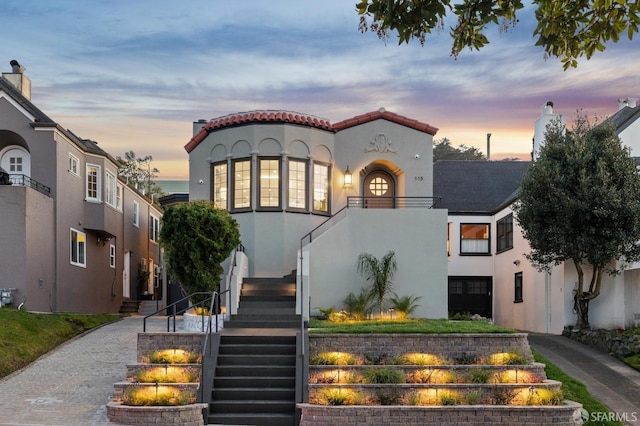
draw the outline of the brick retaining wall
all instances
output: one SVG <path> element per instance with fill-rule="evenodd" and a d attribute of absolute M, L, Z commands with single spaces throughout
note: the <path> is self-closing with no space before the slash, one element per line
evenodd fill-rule
<path fill-rule="evenodd" d="M 199 426 L 204 425 L 202 410 L 206 408 L 208 404 L 196 404 L 180 406 L 160 407 L 162 406 L 147 406 L 143 407 L 129 406 L 122 405 L 118 403 L 111 402 L 107 404 L 107 413 L 110 421 L 127 425 L 140 426 L 174 425 L 187 426 Z"/>
<path fill-rule="evenodd" d="M 383 355 L 389 358 L 400 356 L 413 352 L 433 354 L 454 360 L 461 357 L 475 356 L 481 358 L 500 352 L 511 352 L 516 351 L 526 357 L 529 362 L 534 362 L 527 338 L 527 334 L 520 333 L 512 334 L 350 334 L 309 334 L 309 356 L 327 351 L 337 351 L 359 354 L 365 358 L 376 358 Z"/>
<path fill-rule="evenodd" d="M 180 349 L 188 351 L 192 353 L 201 354 L 204 341 L 204 333 L 139 333 L 137 343 L 137 361 L 144 363 L 148 362 L 148 353 L 155 351 L 169 349 Z"/>
<path fill-rule="evenodd" d="M 439 426 L 443 424 L 464 426 L 473 425 L 477 426 L 514 425 L 540 426 L 552 424 L 558 426 L 574 426 L 581 423 L 574 419 L 580 419 L 580 409 L 581 405 L 573 402 L 568 402 L 564 406 L 556 406 L 515 407 L 507 406 L 455 406 L 451 407 L 399 406 L 322 406 L 306 404 L 297 404 L 303 414 L 299 426 L 323 426 L 332 425 L 351 426 L 366 425 Z"/>

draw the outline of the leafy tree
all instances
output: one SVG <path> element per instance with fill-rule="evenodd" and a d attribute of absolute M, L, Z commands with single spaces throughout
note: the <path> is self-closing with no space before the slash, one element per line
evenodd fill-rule
<path fill-rule="evenodd" d="M 468 147 L 463 144 L 456 148 L 451 145 L 451 141 L 447 138 L 443 138 L 434 142 L 433 151 L 433 161 L 446 160 L 484 160 L 485 156 L 475 147 Z"/>
<path fill-rule="evenodd" d="M 621 144 L 614 127 L 609 123 L 591 125 L 585 115 L 579 114 L 571 131 L 565 131 L 559 123 L 549 125 L 545 134 L 545 144 L 541 149 L 539 158 L 521 182 L 519 202 L 515 206 L 517 218 L 531 247 L 528 259 L 541 270 L 570 260 L 576 268 L 578 280 L 574 301 L 574 309 L 577 315 L 577 327 L 589 327 L 589 302 L 600 295 L 603 273 L 617 274 L 623 262 L 632 262 L 640 259 L 640 173 L 635 162 Z M 585 288 L 585 269 L 593 272 L 587 288 Z"/>
<path fill-rule="evenodd" d="M 390 31 L 397 31 L 400 43 L 407 43 L 412 39 L 418 39 L 423 46 L 429 33 L 444 29 L 444 19 L 449 13 L 457 16 L 457 23 L 449 30 L 453 41 L 451 52 L 455 58 L 465 47 L 478 50 L 490 42 L 484 33 L 488 25 L 495 24 L 502 31 L 506 31 L 518 22 L 517 13 L 525 6 L 521 0 L 465 0 L 454 3 L 450 0 L 361 0 L 356 5 L 360 19 L 360 31 L 370 30 L 383 39 L 388 39 Z M 636 1 L 615 0 L 532 0 L 536 6 L 535 15 L 538 24 L 532 36 L 537 37 L 536 45 L 544 47 L 545 55 L 561 58 L 565 70 L 577 66 L 577 59 L 584 55 L 588 59 L 597 51 L 604 51 L 607 41 L 617 42 L 625 33 L 630 41 L 640 25 L 640 3 Z"/>
<path fill-rule="evenodd" d="M 376 300 L 382 316 L 384 309 L 384 298 L 391 290 L 393 277 L 397 269 L 397 265 L 394 251 L 389 251 L 383 258 L 379 260 L 371 254 L 367 253 L 362 253 L 359 255 L 357 267 L 359 273 L 365 277 L 369 281 L 371 281 L 370 293 L 372 298 Z"/>
<path fill-rule="evenodd" d="M 136 157 L 135 151 L 127 151 L 124 158 L 118 156 L 116 157 L 119 167 L 119 175 L 126 179 L 128 184 L 150 198 L 155 202 L 164 194 L 161 188 L 154 180 L 159 172 L 159 170 L 151 165 L 153 157 L 149 155 L 142 157 Z"/>
<path fill-rule="evenodd" d="M 166 253 L 170 270 L 181 283 L 187 288 L 189 293 L 219 291 L 220 275 L 224 272 L 221 264 L 240 243 L 240 236 L 237 223 L 226 210 L 217 209 L 212 202 L 200 200 L 170 207 L 165 212 L 162 219 L 160 234 L 160 242 Z M 192 300 L 195 304 L 206 297 L 202 297 Z"/>

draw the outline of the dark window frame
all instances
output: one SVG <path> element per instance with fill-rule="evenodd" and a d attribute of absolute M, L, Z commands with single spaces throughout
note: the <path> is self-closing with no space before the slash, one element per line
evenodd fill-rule
<path fill-rule="evenodd" d="M 522 272 L 518 272 L 514 274 L 514 303 L 523 303 L 523 274 Z"/>
<path fill-rule="evenodd" d="M 512 213 L 496 221 L 496 253 L 501 253 L 508 250 L 513 249 L 513 215 Z"/>
<path fill-rule="evenodd" d="M 266 156 L 262 157 L 257 157 L 257 163 L 256 182 L 257 188 L 256 192 L 257 196 L 257 211 L 282 211 L 282 180 L 283 175 L 282 164 L 282 158 L 274 156 Z M 261 176 L 262 161 L 277 161 L 278 165 L 278 181 L 277 190 L 278 206 L 263 206 L 261 203 L 262 199 L 261 194 L 262 193 Z"/>
<path fill-rule="evenodd" d="M 459 241 L 459 252 L 461 256 L 491 256 L 491 223 L 460 223 L 459 232 L 460 230 Z M 463 237 L 463 226 L 487 226 L 487 239 L 486 237 L 487 245 L 487 250 L 480 252 L 473 252 L 463 251 L 463 240 L 465 240 Z M 486 240 L 484 239 L 476 239 L 479 240 Z"/>
<path fill-rule="evenodd" d="M 289 158 L 287 161 L 287 171 L 286 194 L 286 210 L 290 212 L 308 213 L 310 200 L 309 191 L 310 173 L 309 160 L 300 158 Z M 304 208 L 297 207 L 290 206 L 291 196 L 291 192 L 289 184 L 291 180 L 291 169 L 290 167 L 292 162 L 295 163 L 301 163 L 305 165 L 304 190 L 305 191 L 304 198 Z"/>
<path fill-rule="evenodd" d="M 236 213 L 241 212 L 247 212 L 252 211 L 253 195 L 253 163 L 251 157 L 242 157 L 244 158 L 233 159 L 231 163 L 231 182 L 228 182 L 230 193 L 231 191 L 229 203 L 230 212 Z M 235 194 L 236 186 L 236 170 L 237 164 L 242 162 L 249 162 L 249 206 L 243 207 L 236 207 L 236 192 Z"/>
<path fill-rule="evenodd" d="M 332 195 L 332 167 L 330 163 L 318 161 L 313 161 L 313 169 L 311 172 L 312 187 L 312 192 L 310 195 L 311 209 L 312 213 L 320 215 L 330 216 L 331 214 L 332 205 L 331 201 Z M 316 164 L 327 168 L 327 211 L 320 210 L 315 209 L 315 170 Z"/>

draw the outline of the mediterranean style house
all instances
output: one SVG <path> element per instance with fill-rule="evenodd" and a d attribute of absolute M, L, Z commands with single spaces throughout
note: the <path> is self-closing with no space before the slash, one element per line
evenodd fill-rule
<path fill-rule="evenodd" d="M 13 73 L 3 73 L 0 79 L 0 176 L 0 212 L 0 288 L 11 289 L 14 303 L 32 311 L 93 313 L 118 312 L 123 301 L 160 292 L 161 254 L 157 240 L 162 212 L 145 197 L 119 178 L 117 161 L 91 140 L 80 138 L 48 117 L 31 102 L 31 83 L 21 68 L 12 61 Z"/>
<path fill-rule="evenodd" d="M 239 113 L 194 123 L 193 138 L 185 145 L 190 160 L 189 198 L 211 200 L 219 207 L 228 210 L 239 223 L 248 263 L 245 275 L 257 277 L 285 276 L 296 270 L 299 297 L 298 312 L 306 316 L 318 314 L 318 308 L 342 307 L 345 296 L 368 284 L 356 271 L 357 256 L 365 252 L 381 257 L 391 249 L 396 252 L 398 267 L 393 289 L 399 295 L 421 296 L 415 317 L 443 318 L 450 314 L 467 312 L 494 319 L 500 325 L 524 330 L 559 334 L 565 325 L 574 324 L 573 292 L 577 278 L 572 264 L 559 265 L 547 272 L 538 272 L 524 257 L 530 250 L 511 209 L 518 196 L 519 182 L 531 163 L 519 161 L 432 161 L 433 126 L 382 109 L 335 123 L 305 114 L 270 110 Z M 601 295 L 592 302 L 590 313 L 591 326 L 607 328 L 632 325 L 640 319 L 640 265 L 627 265 L 624 274 L 606 278 Z M 631 154 L 640 152 L 640 110 L 632 99 L 623 101 L 618 112 L 610 117 Z M 543 106 L 541 115 L 534 125 L 533 158 L 544 141 L 544 130 L 553 119 L 564 123 L 564 116 L 554 113 L 552 102 Z"/>

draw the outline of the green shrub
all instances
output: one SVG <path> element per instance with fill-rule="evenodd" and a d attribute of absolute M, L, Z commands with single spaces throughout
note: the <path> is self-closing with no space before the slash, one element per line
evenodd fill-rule
<path fill-rule="evenodd" d="M 399 370 L 390 368 L 376 368 L 372 367 L 363 370 L 362 374 L 364 382 L 368 384 L 397 384 L 405 382 L 405 377 L 403 372 Z"/>
<path fill-rule="evenodd" d="M 438 400 L 440 405 L 447 406 L 459 405 L 462 401 L 462 399 L 458 393 L 451 391 L 441 391 L 438 395 Z"/>
<path fill-rule="evenodd" d="M 372 300 L 371 294 L 367 289 L 361 288 L 360 292 L 357 296 L 353 293 L 350 293 L 344 300 L 345 307 L 348 312 L 349 316 L 355 320 L 361 320 L 367 317 L 367 314 L 371 311 L 370 304 Z"/>
<path fill-rule="evenodd" d="M 478 368 L 472 368 L 466 373 L 465 378 L 468 383 L 481 384 L 488 383 L 492 375 L 492 372 L 486 369 Z"/>
<path fill-rule="evenodd" d="M 374 393 L 376 401 L 381 405 L 399 405 L 402 398 L 399 390 L 395 388 L 379 388 L 381 389 L 376 389 Z"/>
<path fill-rule="evenodd" d="M 330 389 L 325 389 L 322 393 L 322 397 L 326 402 L 327 405 L 339 406 L 344 405 L 363 405 L 364 401 L 364 396 L 360 393 L 350 389 L 332 388 Z"/>
<path fill-rule="evenodd" d="M 465 396 L 465 400 L 468 405 L 477 405 L 480 403 L 482 395 L 481 391 L 477 390 L 473 390 L 475 391 L 470 391 L 466 392 Z"/>
<path fill-rule="evenodd" d="M 335 352 L 324 352 L 313 356 L 309 361 L 310 365 L 354 365 L 357 363 L 357 359 L 352 355 L 347 353 Z"/>
<path fill-rule="evenodd" d="M 411 315 L 420 305 L 417 304 L 417 301 L 421 299 L 421 296 L 405 296 L 401 297 L 394 293 L 393 292 L 394 296 L 388 300 L 390 301 L 392 307 L 398 315 L 398 319 L 405 319 L 411 316 Z"/>
<path fill-rule="evenodd" d="M 146 386 L 142 387 L 134 386 L 128 388 L 123 392 L 122 405 L 139 406 L 175 406 L 191 404 L 195 402 L 195 398 L 190 393 L 176 388 L 160 386 Z"/>

